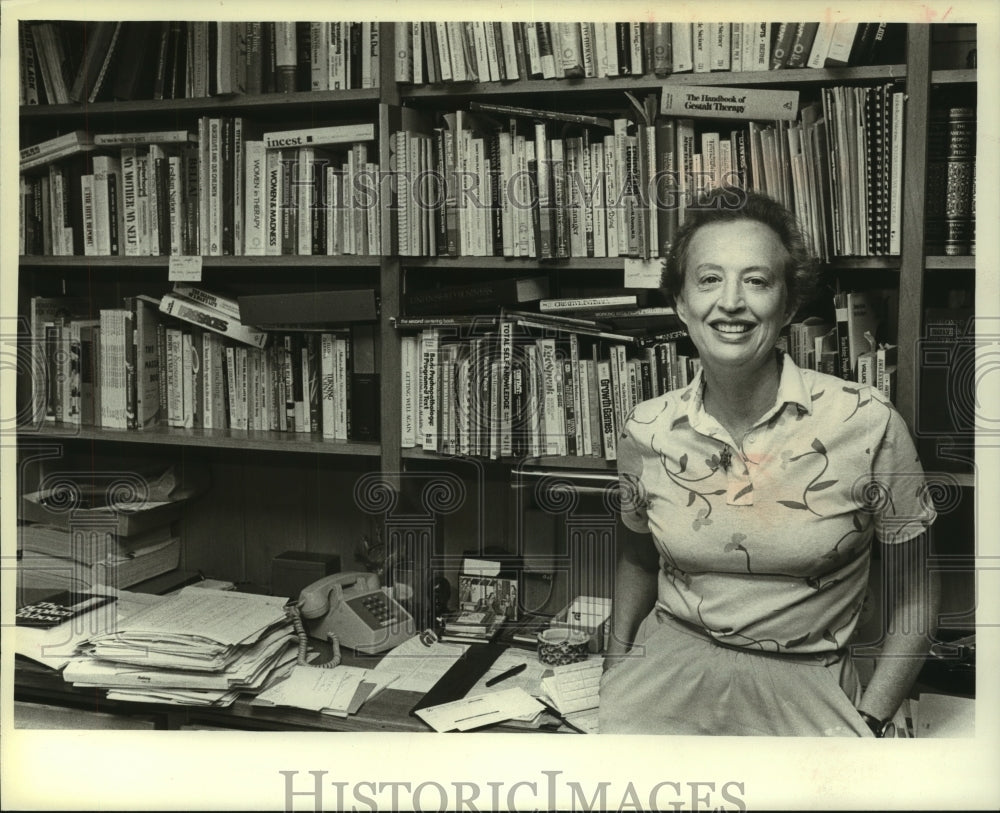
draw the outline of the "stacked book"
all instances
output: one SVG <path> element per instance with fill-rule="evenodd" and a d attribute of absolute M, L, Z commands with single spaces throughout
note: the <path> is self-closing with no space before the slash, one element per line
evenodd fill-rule
<path fill-rule="evenodd" d="M 229 706 L 241 692 L 256 692 L 292 666 L 296 658 L 296 637 L 283 607 L 288 599 L 192 587 L 187 587 L 121 620 L 113 630 L 91 636 L 78 646 L 81 657 L 68 665 L 62 675 L 75 685 L 107 689 L 109 699 L 189 705 Z"/>
<path fill-rule="evenodd" d="M 110 585 L 126 588 L 177 568 L 180 560 L 180 537 L 173 533 L 170 523 L 133 536 L 118 536 L 112 531 L 78 531 L 37 523 L 27 523 L 20 526 L 21 558 L 18 572 L 20 585 L 30 588 L 78 589 L 98 585 Z"/>
<path fill-rule="evenodd" d="M 506 620 L 506 616 L 489 611 L 481 611 L 464 610 L 446 618 L 444 625 L 444 633 L 441 637 L 441 641 L 460 643 L 488 643 L 496 636 Z"/>
<path fill-rule="evenodd" d="M 145 482 L 143 498 L 121 503 L 115 501 L 114 490 L 122 483 L 100 482 L 98 477 L 80 475 L 68 488 L 65 479 L 54 488 L 47 487 L 44 479 L 40 490 L 24 494 L 20 506 L 18 583 L 21 587 L 77 591 L 100 585 L 116 588 L 126 588 L 175 570 L 180 563 L 181 541 L 173 525 L 186 501 L 195 491 L 177 484 L 170 470 L 159 477 Z"/>

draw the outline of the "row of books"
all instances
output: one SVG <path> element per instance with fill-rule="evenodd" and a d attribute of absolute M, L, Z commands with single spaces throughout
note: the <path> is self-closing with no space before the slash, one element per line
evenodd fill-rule
<path fill-rule="evenodd" d="M 556 330 L 544 324 L 544 319 L 507 312 L 503 317 L 461 327 L 429 327 L 401 336 L 402 389 L 401 393 L 402 447 L 442 453 L 499 459 L 526 456 L 585 456 L 615 460 L 616 438 L 625 417 L 636 403 L 687 384 L 699 361 L 678 352 L 677 340 L 651 341 L 644 346 L 627 336 L 592 336 L 574 329 Z"/>
<path fill-rule="evenodd" d="M 865 65 L 901 56 L 902 26 L 884 23 L 794 23 L 567 22 L 431 21 L 425 22 L 395 22 L 395 80 L 401 83 L 498 82 L 526 79 L 553 79 L 587 77 L 651 76 L 664 77 L 673 73 L 725 71 L 762 71 L 792 68 L 817 68 Z"/>
<path fill-rule="evenodd" d="M 975 108 L 963 106 L 932 109 L 928 130 L 927 198 L 925 244 L 927 253 L 959 256 L 975 254 L 975 190 L 977 122 Z"/>
<path fill-rule="evenodd" d="M 200 117 L 197 131 L 168 130 L 90 135 L 80 129 L 21 150 L 21 249 L 24 254 L 111 256 L 188 255 L 381 254 L 381 208 L 376 204 L 380 168 L 368 157 L 375 125 L 366 123 L 266 132 L 240 117 Z"/>
<path fill-rule="evenodd" d="M 821 99 L 798 108 L 798 92 L 685 88 L 683 102 L 665 93 L 658 110 L 655 95 L 635 102 L 636 116 L 606 120 L 576 114 L 549 114 L 494 104 L 474 103 L 475 112 L 444 113 L 441 126 L 422 130 L 418 122 L 392 136 L 390 169 L 396 179 L 393 207 L 398 211 L 393 251 L 403 256 L 496 256 L 537 258 L 666 256 L 687 208 L 701 192 L 723 187 L 764 192 L 794 211 L 818 257 L 896 255 L 901 249 L 903 121 L 904 94 L 887 86 L 823 88 Z M 727 111 L 733 119 L 745 118 L 746 105 L 771 106 L 773 93 L 784 94 L 770 109 L 777 117 L 766 125 L 752 120 L 723 130 L 698 118 L 669 114 L 738 97 L 741 111 Z M 578 135 L 566 131 L 576 122 Z M 509 115 L 506 125 L 494 117 Z"/>
<path fill-rule="evenodd" d="M 239 322 L 239 302 L 181 285 L 159 299 L 142 295 L 126 298 L 121 308 L 102 308 L 94 319 L 85 299 L 32 297 L 30 314 L 34 357 L 32 413 L 37 419 L 70 426 L 99 426 L 112 429 L 139 430 L 159 425 L 189 428 L 309 433 L 330 440 L 377 440 L 379 428 L 379 379 L 374 322 L 356 323 L 336 329 L 264 330 Z"/>
<path fill-rule="evenodd" d="M 899 296 L 894 290 L 871 290 L 838 292 L 834 298 L 834 321 L 815 316 L 790 324 L 786 341 L 786 349 L 798 366 L 819 371 L 878 389 L 891 401 L 895 395 L 894 383 L 897 359 L 895 315 Z"/>
<path fill-rule="evenodd" d="M 25 105 L 83 103 L 111 100 L 174 99 L 229 95 L 379 87 L 379 24 L 366 22 L 54 21 L 19 22 L 20 70 L 20 103 Z"/>

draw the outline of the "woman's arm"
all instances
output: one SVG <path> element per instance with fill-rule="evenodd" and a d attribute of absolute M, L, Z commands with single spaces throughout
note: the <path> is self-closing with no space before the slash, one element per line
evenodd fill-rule
<path fill-rule="evenodd" d="M 883 720 L 891 718 L 909 693 L 923 664 L 936 627 L 940 602 L 940 580 L 937 574 L 927 569 L 928 536 L 924 534 L 903 543 L 882 545 L 883 561 L 889 589 L 887 604 L 890 612 L 887 630 L 873 676 L 863 695 L 858 709 Z"/>
<path fill-rule="evenodd" d="M 615 577 L 610 640 L 606 650 L 605 667 L 609 667 L 620 660 L 631 647 L 639 625 L 652 609 L 655 603 L 657 592 L 658 555 L 651 534 L 638 534 L 619 525 L 619 552 Z"/>

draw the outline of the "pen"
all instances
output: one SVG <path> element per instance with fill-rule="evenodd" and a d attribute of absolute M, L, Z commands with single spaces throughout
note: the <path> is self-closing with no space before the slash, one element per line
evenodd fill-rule
<path fill-rule="evenodd" d="M 526 663 L 522 663 L 488 680 L 485 684 L 486 687 L 490 687 L 502 681 L 519 674 L 526 669 L 527 665 Z"/>

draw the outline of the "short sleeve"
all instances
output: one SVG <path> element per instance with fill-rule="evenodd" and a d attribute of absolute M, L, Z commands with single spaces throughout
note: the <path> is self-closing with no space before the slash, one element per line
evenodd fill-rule
<path fill-rule="evenodd" d="M 629 529 L 637 533 L 649 533 L 646 490 L 642 480 L 643 463 L 641 445 L 629 431 L 627 426 L 619 436 L 616 451 L 621 501 L 621 512 L 622 520 Z"/>
<path fill-rule="evenodd" d="M 876 440 L 873 452 L 872 473 L 866 501 L 875 515 L 875 533 L 882 543 L 897 544 L 915 538 L 925 531 L 937 517 L 933 502 L 927 488 L 925 475 L 910 433 L 901 415 L 880 396 L 875 396 L 873 406 L 883 405 L 884 419 L 879 420 L 882 429 Z"/>

